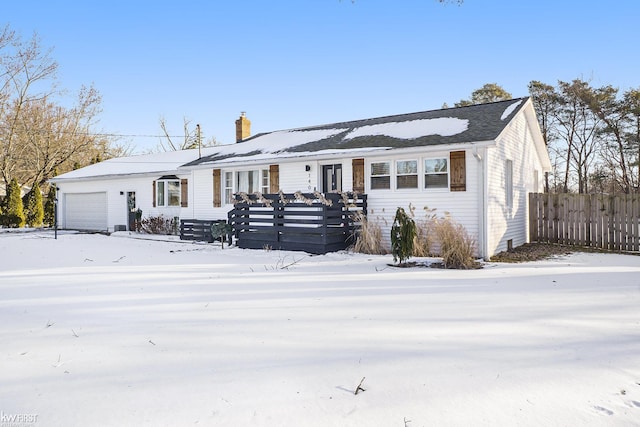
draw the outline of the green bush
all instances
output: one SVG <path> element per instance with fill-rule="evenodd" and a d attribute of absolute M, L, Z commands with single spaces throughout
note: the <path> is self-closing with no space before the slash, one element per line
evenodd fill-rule
<path fill-rule="evenodd" d="M 399 263 L 401 265 L 406 264 L 406 260 L 412 256 L 414 248 L 414 240 L 417 233 L 415 221 L 406 213 L 404 209 L 399 207 L 396 212 L 391 230 L 391 249 L 394 261 Z"/>
<path fill-rule="evenodd" d="M 25 200 L 24 207 L 26 224 L 30 227 L 39 227 L 43 225 L 44 211 L 43 202 L 41 190 L 37 182 L 25 196 Z"/>
<path fill-rule="evenodd" d="M 21 191 L 16 179 L 14 177 L 7 188 L 7 193 L 5 203 L 5 209 L 2 220 L 2 223 L 5 227 L 14 228 L 24 227 L 25 223 L 25 217 L 21 195 Z"/>
<path fill-rule="evenodd" d="M 56 191 L 55 186 L 51 185 L 49 188 L 44 206 L 44 215 L 43 220 L 44 224 L 50 226 L 54 226 L 55 216 L 55 205 Z"/>

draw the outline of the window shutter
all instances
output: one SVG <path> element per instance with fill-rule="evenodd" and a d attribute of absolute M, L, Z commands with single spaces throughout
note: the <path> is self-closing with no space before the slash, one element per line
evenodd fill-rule
<path fill-rule="evenodd" d="M 352 187 L 353 191 L 361 194 L 365 192 L 365 180 L 364 159 L 361 158 L 357 159 L 352 159 Z"/>
<path fill-rule="evenodd" d="M 450 153 L 450 191 L 466 191 L 466 172 L 465 151 L 456 151 Z"/>
<path fill-rule="evenodd" d="M 188 207 L 188 179 L 181 179 L 180 183 L 181 187 L 181 207 Z"/>
<path fill-rule="evenodd" d="M 214 169 L 213 172 L 213 207 L 221 207 L 221 169 Z"/>
<path fill-rule="evenodd" d="M 280 188 L 279 185 L 279 165 L 270 165 L 269 168 L 269 183 L 270 181 L 269 189 L 270 193 L 274 194 L 279 192 Z"/>
<path fill-rule="evenodd" d="M 154 180 L 152 183 L 152 206 L 155 207 L 156 207 L 156 183 Z"/>

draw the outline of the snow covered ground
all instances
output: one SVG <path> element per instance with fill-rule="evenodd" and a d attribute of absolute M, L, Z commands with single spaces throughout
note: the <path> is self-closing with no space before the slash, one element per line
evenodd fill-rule
<path fill-rule="evenodd" d="M 23 416 L 20 426 L 398 426 L 640 426 L 640 256 L 578 254 L 547 261 L 513 265 L 487 264 L 483 270 L 455 271 L 422 268 L 400 269 L 388 267 L 391 257 L 341 253 L 318 256 L 289 252 L 229 249 L 214 245 L 131 239 L 126 232 L 110 236 L 63 233 L 54 241 L 52 232 L 0 233 L 0 426 L 8 426 L 12 417 Z M 363 378 L 361 393 L 353 393 Z"/>

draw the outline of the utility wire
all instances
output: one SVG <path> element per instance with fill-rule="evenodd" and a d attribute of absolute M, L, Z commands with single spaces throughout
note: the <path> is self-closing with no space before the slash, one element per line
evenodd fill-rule
<path fill-rule="evenodd" d="M 125 137 L 148 138 L 182 138 L 186 136 L 184 135 L 168 135 L 134 134 L 104 133 L 96 132 L 89 132 L 67 131 L 63 130 L 59 131 L 51 131 L 43 129 L 27 129 L 23 128 L 21 129 L 17 129 L 23 132 L 32 133 L 64 135 L 70 134 L 75 135 L 89 136 L 102 137 Z M 0 127 L 0 129 L 4 130 L 8 130 L 10 128 L 4 127 Z M 186 135 L 188 137 L 195 138 L 195 136 L 190 135 Z"/>

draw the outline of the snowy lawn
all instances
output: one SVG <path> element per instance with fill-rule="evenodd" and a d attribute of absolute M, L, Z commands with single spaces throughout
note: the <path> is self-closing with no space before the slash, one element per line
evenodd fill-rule
<path fill-rule="evenodd" d="M 640 256 L 577 254 L 547 261 L 521 264 L 486 264 L 484 270 L 390 269 L 391 257 L 338 253 L 318 257 L 296 252 L 260 251 L 185 243 L 131 239 L 124 233 L 110 236 L 61 233 L 55 241 L 51 232 L 0 233 L 0 408 L 3 427 L 13 415 L 38 416 L 32 426 L 398 426 L 640 426 Z M 362 392 L 353 394 L 363 377 Z"/>

